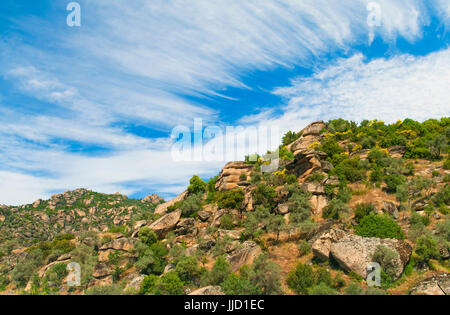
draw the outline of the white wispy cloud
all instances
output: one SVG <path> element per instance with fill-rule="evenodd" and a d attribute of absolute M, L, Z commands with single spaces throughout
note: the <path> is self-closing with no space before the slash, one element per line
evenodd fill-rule
<path fill-rule="evenodd" d="M 290 86 L 275 89 L 274 93 L 284 98 L 286 102 L 285 113 L 280 119 L 293 122 L 297 119 L 328 119 L 341 117 L 356 121 L 377 118 L 392 122 L 407 117 L 421 121 L 431 118 L 437 118 L 450 115 L 450 108 L 449 104 L 450 94 L 448 87 L 450 80 L 450 48 L 422 57 L 416 57 L 408 55 L 400 55 L 387 59 L 377 59 L 366 63 L 363 55 L 359 54 L 347 59 L 342 59 L 331 65 L 317 72 L 311 77 L 294 79 Z"/>
<path fill-rule="evenodd" d="M 421 38 L 424 27 L 430 24 L 431 16 L 437 16 L 447 28 L 449 24 L 450 8 L 447 0 L 376 0 L 381 8 L 381 25 L 372 29 L 367 24 L 367 0 L 336 1 L 332 0 L 245 0 L 228 0 L 120 1 L 80 0 L 83 23 L 81 29 L 54 29 L 54 21 L 35 17 L 16 21 L 16 29 L 35 38 L 43 38 L 41 46 L 31 46 L 16 35 L 13 39 L 0 35 L 0 75 L 22 94 L 48 104 L 40 110 L 28 112 L 22 109 L 29 104 L 0 104 L 0 202 L 17 204 L 48 196 L 51 192 L 82 187 L 108 192 L 134 193 L 138 190 L 137 183 L 171 196 L 181 191 L 193 173 L 208 176 L 218 171 L 222 163 L 174 163 L 170 155 L 170 138 L 161 136 L 154 138 L 138 136 L 121 126 L 136 125 L 166 133 L 179 124 L 191 126 L 194 117 L 202 117 L 205 123 L 223 124 L 221 113 L 225 108 L 210 108 L 185 96 L 229 98 L 226 87 L 251 88 L 242 82 L 242 76 L 253 71 L 268 71 L 281 67 L 289 68 L 298 65 L 311 68 L 311 62 L 331 52 L 350 50 L 352 46 L 369 43 L 371 34 L 391 44 L 400 37 L 412 42 Z M 322 65 L 311 78 L 295 78 L 290 86 L 274 91 L 286 101 L 283 115 L 273 120 L 273 110 L 263 111 L 257 115 L 236 114 L 237 124 L 258 125 L 262 120 L 277 124 L 283 129 L 299 129 L 312 120 L 342 117 L 357 120 L 376 117 L 389 120 L 407 116 L 419 119 L 448 113 L 445 101 L 448 97 L 449 67 L 448 50 L 425 57 L 398 56 L 365 63 L 362 55 L 340 60 L 333 65 Z M 59 143 L 61 139 L 105 148 L 109 153 L 96 156 L 70 152 L 66 145 Z M 52 43 L 52 49 L 46 49 L 48 41 Z"/>

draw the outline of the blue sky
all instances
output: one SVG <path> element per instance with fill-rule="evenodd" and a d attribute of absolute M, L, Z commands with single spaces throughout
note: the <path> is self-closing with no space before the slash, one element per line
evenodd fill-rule
<path fill-rule="evenodd" d="M 142 197 L 155 191 L 167 199 L 184 190 L 192 173 L 207 178 L 218 173 L 225 162 L 174 162 L 170 154 L 172 129 L 180 124 L 193 129 L 194 118 L 201 118 L 205 125 L 232 126 L 277 125 L 282 133 L 288 130 L 299 130 L 312 121 L 341 117 L 357 121 L 376 118 L 391 121 L 408 117 L 421 120 L 449 115 L 450 83 L 450 4 L 448 0 L 424 1 L 420 0 L 336 1 L 327 0 L 165 1 L 78 0 L 81 10 L 81 27 L 69 27 L 66 22 L 68 1 L 54 0 L 29 1 L 3 0 L 0 6 L 0 204 L 23 204 L 55 193 L 82 187 L 108 193 L 121 192 L 133 197 Z M 367 5 L 373 1 L 380 7 L 379 26 L 369 27 Z"/>

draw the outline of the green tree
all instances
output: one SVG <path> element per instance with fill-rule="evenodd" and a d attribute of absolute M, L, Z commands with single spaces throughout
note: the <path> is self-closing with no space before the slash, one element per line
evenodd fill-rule
<path fill-rule="evenodd" d="M 154 295 L 184 295 L 184 284 L 175 271 L 170 271 L 159 278 L 156 282 L 154 288 Z"/>
<path fill-rule="evenodd" d="M 202 194 L 206 192 L 207 188 L 207 183 L 204 182 L 199 176 L 195 175 L 190 179 L 190 184 L 188 187 L 189 194 L 193 194 L 197 195 L 198 194 Z"/>
<path fill-rule="evenodd" d="M 355 234 L 365 237 L 369 237 L 399 239 L 404 239 L 404 234 L 401 228 L 396 221 L 387 216 L 383 215 L 370 214 L 361 219 L 360 223 L 355 228 Z"/>

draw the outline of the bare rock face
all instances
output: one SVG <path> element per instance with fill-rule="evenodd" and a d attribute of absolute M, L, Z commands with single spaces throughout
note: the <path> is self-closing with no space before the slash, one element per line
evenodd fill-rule
<path fill-rule="evenodd" d="M 218 230 L 217 235 L 218 235 L 218 239 L 221 239 L 225 237 L 228 237 L 235 240 L 239 240 L 242 232 L 243 232 L 243 229 L 238 229 L 240 230 Z"/>
<path fill-rule="evenodd" d="M 328 199 L 323 195 L 313 195 L 310 200 L 312 208 L 313 213 L 317 214 L 321 214 L 322 213 L 324 208 L 328 205 Z"/>
<path fill-rule="evenodd" d="M 404 268 L 408 262 L 412 253 L 412 249 L 410 245 L 404 241 L 391 239 L 366 238 L 355 235 L 349 234 L 336 242 L 332 243 L 330 249 L 330 253 L 342 268 L 348 271 L 354 272 L 364 278 L 367 276 L 366 268 L 369 263 L 372 262 L 372 257 L 378 246 L 382 245 L 398 253 L 398 259 L 394 262 L 395 266 L 395 279 L 399 278 L 403 272 Z"/>
<path fill-rule="evenodd" d="M 329 259 L 331 247 L 331 244 L 338 241 L 347 235 L 347 232 L 337 229 L 331 229 L 326 231 L 325 231 L 315 237 L 312 241 L 312 249 L 315 256 L 320 260 L 325 261 Z"/>
<path fill-rule="evenodd" d="M 157 214 L 161 215 L 167 213 L 167 209 L 171 206 L 178 202 L 183 201 L 187 198 L 188 194 L 188 192 L 186 191 L 184 192 L 173 199 L 165 203 L 158 205 L 155 210 L 155 214 Z"/>
<path fill-rule="evenodd" d="M 288 214 L 290 210 L 289 209 L 289 204 L 285 203 L 283 204 L 279 204 L 277 207 L 277 213 L 281 215 L 283 215 Z"/>
<path fill-rule="evenodd" d="M 129 289 L 132 288 L 136 290 L 139 290 L 143 281 L 144 281 L 145 276 L 143 275 L 133 275 L 133 277 L 130 277 L 130 281 L 127 284 L 125 288 L 125 289 Z"/>
<path fill-rule="evenodd" d="M 209 221 L 207 220 L 211 217 L 212 213 L 208 211 L 206 211 L 202 210 L 204 211 L 199 211 L 198 214 L 199 219 L 204 222 Z"/>
<path fill-rule="evenodd" d="M 393 158 L 402 158 L 405 154 L 407 150 L 408 149 L 404 146 L 396 146 L 388 148 L 389 155 Z"/>
<path fill-rule="evenodd" d="M 186 219 L 181 219 L 176 226 L 176 227 L 175 231 L 176 235 L 185 235 L 190 234 L 195 235 L 197 231 L 196 227 L 195 226 L 195 219 L 191 218 L 184 218 Z"/>
<path fill-rule="evenodd" d="M 156 194 L 146 196 L 143 200 L 142 198 L 142 202 L 147 203 L 157 204 L 161 203 L 164 199 L 158 195 Z"/>
<path fill-rule="evenodd" d="M 450 295 L 450 274 L 448 273 L 441 274 L 435 275 L 422 281 L 418 284 L 410 291 L 410 295 Z"/>
<path fill-rule="evenodd" d="M 290 151 L 296 154 L 297 151 L 301 150 L 305 150 L 309 148 L 313 144 L 316 142 L 320 142 L 320 131 L 327 126 L 321 121 L 318 122 L 314 122 L 306 127 L 301 132 L 302 136 L 287 147 Z"/>
<path fill-rule="evenodd" d="M 321 161 L 327 157 L 326 153 L 312 149 L 307 149 L 303 150 L 299 150 L 294 153 L 295 157 L 293 161 L 286 165 L 286 169 L 291 173 L 295 174 L 299 179 L 300 182 L 302 182 L 309 176 L 316 171 L 322 170 L 322 165 Z"/>
<path fill-rule="evenodd" d="M 189 294 L 190 295 L 204 295 L 208 296 L 215 295 L 225 295 L 224 291 L 223 290 L 220 286 L 210 286 L 202 288 L 201 288 L 194 291 Z"/>
<path fill-rule="evenodd" d="M 231 272 L 235 272 L 239 270 L 243 266 L 252 264 L 255 259 L 262 253 L 260 246 L 255 243 L 256 242 L 248 241 L 243 243 L 243 247 L 233 252 L 227 256 L 229 262 L 231 267 Z"/>
<path fill-rule="evenodd" d="M 112 273 L 111 269 L 105 264 L 98 264 L 94 267 L 93 271 L 92 276 L 97 279 L 101 279 L 110 276 Z"/>
<path fill-rule="evenodd" d="M 162 217 L 153 223 L 149 226 L 159 237 L 163 237 L 169 232 L 175 228 L 181 217 L 181 210 L 177 210 Z"/>
<path fill-rule="evenodd" d="M 324 195 L 325 193 L 325 188 L 322 184 L 316 183 L 305 183 L 301 185 L 301 188 L 308 192 L 309 192 L 314 195 Z"/>
<path fill-rule="evenodd" d="M 253 199 L 252 190 L 250 189 L 248 190 L 247 190 L 244 196 L 244 199 L 242 207 L 243 207 L 243 210 L 248 211 L 252 211 L 254 210 L 253 203 Z"/>
<path fill-rule="evenodd" d="M 394 219 L 398 219 L 399 217 L 399 212 L 397 207 L 394 202 L 384 201 L 382 202 L 383 206 L 383 212 L 390 214 Z"/>
<path fill-rule="evenodd" d="M 231 162 L 225 165 L 220 174 L 218 180 L 216 184 L 216 188 L 220 191 L 229 190 L 239 187 L 245 187 L 249 185 L 246 181 L 242 181 L 241 177 L 244 173 L 247 179 L 253 169 L 253 165 L 246 164 L 245 162 L 238 161 L 236 162 Z"/>
<path fill-rule="evenodd" d="M 129 252 L 134 246 L 136 239 L 130 238 L 120 238 L 112 241 L 104 245 L 99 249 L 103 251 L 108 250 L 117 250 Z"/>

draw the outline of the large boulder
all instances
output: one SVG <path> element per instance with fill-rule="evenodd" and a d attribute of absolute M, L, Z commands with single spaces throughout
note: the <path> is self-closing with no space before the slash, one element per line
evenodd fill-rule
<path fill-rule="evenodd" d="M 118 250 L 128 252 L 133 248 L 135 243 L 136 239 L 132 238 L 119 238 L 103 245 L 103 246 L 99 249 L 103 251 L 108 250 Z"/>
<path fill-rule="evenodd" d="M 310 200 L 312 208 L 313 213 L 316 214 L 322 214 L 323 210 L 327 205 L 328 207 L 328 200 L 326 196 L 320 195 L 313 195 Z"/>
<path fill-rule="evenodd" d="M 147 203 L 158 204 L 165 200 L 157 194 L 147 195 L 144 199 L 142 199 L 143 204 L 144 203 Z"/>
<path fill-rule="evenodd" d="M 197 230 L 195 226 L 195 219 L 191 218 L 183 218 L 185 219 L 181 219 L 176 226 L 176 227 L 175 231 L 176 235 L 185 235 L 189 234 L 194 235 L 197 233 Z"/>
<path fill-rule="evenodd" d="M 230 262 L 231 272 L 235 272 L 239 270 L 243 266 L 252 264 L 255 259 L 262 253 L 262 251 L 259 245 L 252 241 L 244 242 L 242 247 L 234 251 L 227 256 L 227 260 Z"/>
<path fill-rule="evenodd" d="M 305 183 L 301 185 L 301 188 L 310 193 L 314 195 L 324 195 L 325 193 L 325 188 L 322 184 L 313 182 L 311 183 Z"/>
<path fill-rule="evenodd" d="M 294 153 L 299 151 L 308 149 L 312 145 L 317 142 L 320 142 L 321 139 L 320 134 L 321 130 L 327 126 L 321 121 L 318 122 L 314 122 L 307 126 L 301 132 L 301 137 L 295 141 L 291 144 L 287 146 L 288 150 Z"/>
<path fill-rule="evenodd" d="M 393 158 L 402 158 L 405 154 L 407 150 L 406 146 L 396 146 L 388 148 L 389 155 Z"/>
<path fill-rule="evenodd" d="M 201 288 L 194 291 L 189 294 L 190 295 L 204 295 L 208 296 L 217 295 L 225 295 L 224 291 L 223 290 L 220 286 L 210 286 L 202 288 Z"/>
<path fill-rule="evenodd" d="M 294 153 L 295 159 L 286 165 L 286 169 L 291 173 L 299 177 L 299 181 L 302 182 L 313 173 L 316 171 L 322 171 L 322 165 L 321 161 L 327 157 L 326 153 L 309 148 L 304 150 L 299 150 Z"/>
<path fill-rule="evenodd" d="M 315 256 L 320 260 L 325 261 L 329 259 L 331 247 L 331 244 L 338 241 L 347 235 L 347 232 L 337 229 L 330 229 L 323 232 L 314 237 L 311 242 L 312 244 L 312 249 Z"/>
<path fill-rule="evenodd" d="M 230 162 L 225 165 L 220 174 L 216 184 L 216 189 L 220 191 L 229 190 L 239 187 L 244 187 L 248 186 L 248 182 L 240 180 L 243 173 L 248 179 L 248 177 L 253 169 L 253 166 L 241 161 L 236 161 L 234 162 Z"/>
<path fill-rule="evenodd" d="M 94 268 L 92 274 L 93 277 L 97 279 L 101 279 L 109 276 L 112 274 L 112 270 L 108 267 L 108 265 L 101 263 L 102 264 L 97 264 Z"/>
<path fill-rule="evenodd" d="M 394 219 L 398 219 L 399 217 L 399 212 L 397 207 L 394 202 L 386 201 L 383 200 L 382 204 L 383 206 L 383 212 L 390 214 Z"/>
<path fill-rule="evenodd" d="M 181 217 L 181 210 L 177 210 L 177 211 L 172 212 L 162 217 L 153 223 L 149 226 L 159 237 L 163 237 L 169 232 L 175 228 Z"/>
<path fill-rule="evenodd" d="M 391 239 L 367 238 L 355 235 L 349 234 L 336 242 L 332 243 L 330 249 L 330 254 L 338 263 L 342 268 L 350 272 L 353 272 L 366 279 L 367 273 L 366 268 L 369 263 L 372 262 L 372 256 L 380 245 L 384 246 L 394 251 L 398 254 L 398 259 L 394 260 L 395 270 L 394 280 L 398 279 L 403 272 L 404 268 L 409 261 L 412 251 L 412 247 L 404 241 Z"/>
<path fill-rule="evenodd" d="M 161 204 L 157 206 L 155 210 L 155 214 L 159 214 L 160 215 L 167 213 L 168 208 L 174 205 L 178 202 L 184 201 L 187 197 L 188 195 L 188 191 L 185 191 L 173 199 L 167 202 Z"/>
<path fill-rule="evenodd" d="M 410 294 L 413 295 L 450 295 L 450 274 L 448 273 L 441 274 L 435 275 L 422 281 L 411 289 Z"/>

